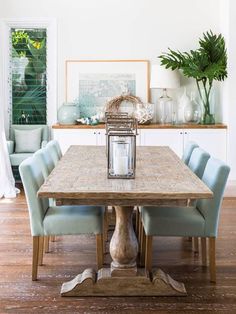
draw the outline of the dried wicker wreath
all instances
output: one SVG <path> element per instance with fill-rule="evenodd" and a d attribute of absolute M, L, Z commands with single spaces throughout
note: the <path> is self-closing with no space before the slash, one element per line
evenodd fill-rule
<path fill-rule="evenodd" d="M 132 116 L 137 119 L 138 123 L 143 124 L 145 124 L 150 123 L 153 117 L 152 113 L 150 112 L 150 108 L 147 106 L 150 104 L 144 104 L 140 98 L 136 96 L 130 95 L 121 95 L 113 98 L 105 104 L 105 112 L 114 112 L 112 113 L 119 112 L 119 111 L 121 103 L 125 101 L 126 102 L 132 103 L 134 108 Z"/>
<path fill-rule="evenodd" d="M 105 107 L 105 111 L 112 112 L 118 112 L 121 104 L 124 101 L 132 103 L 134 106 L 134 107 L 138 104 L 143 104 L 140 98 L 136 96 L 130 95 L 121 95 L 113 98 L 109 101 L 107 103 Z"/>

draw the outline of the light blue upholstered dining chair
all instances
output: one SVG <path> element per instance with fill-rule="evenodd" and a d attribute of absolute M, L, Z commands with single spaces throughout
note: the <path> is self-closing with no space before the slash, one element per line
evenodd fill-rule
<path fill-rule="evenodd" d="M 188 167 L 201 179 L 203 175 L 206 165 L 210 157 L 210 154 L 204 150 L 199 147 L 195 147 L 192 152 L 188 163 Z"/>
<path fill-rule="evenodd" d="M 198 144 L 194 142 L 191 141 L 186 144 L 184 152 L 182 158 L 183 162 L 200 178 L 201 178 L 206 165 L 207 161 L 210 157 L 210 155 L 206 152 L 199 148 Z M 143 235 L 143 229 L 141 221 L 141 208 L 139 207 L 136 213 L 136 232 L 139 242 L 140 247 L 140 251 L 143 251 L 143 245 L 142 241 Z M 194 250 L 197 254 L 198 250 L 198 239 L 194 239 Z M 175 206 L 176 204 L 176 200 L 170 200 L 170 206 Z M 140 258 L 140 264 L 143 265 L 143 257 L 141 253 Z M 186 204 L 189 204 L 189 200 L 186 200 Z M 191 241 L 191 237 L 189 240 Z"/>
<path fill-rule="evenodd" d="M 192 153 L 195 148 L 199 147 L 200 146 L 196 143 L 192 141 L 189 141 L 186 145 L 184 149 L 183 156 L 182 155 L 182 160 L 187 166 L 188 164 Z"/>
<path fill-rule="evenodd" d="M 203 175 L 207 162 L 210 157 L 210 154 L 198 147 L 195 147 L 192 151 L 188 164 L 188 167 L 201 179 Z M 199 241 L 198 237 L 194 237 L 193 240 L 193 251 L 197 254 L 199 251 Z M 196 206 L 196 201 L 194 200 L 188 200 L 188 205 Z M 189 238 L 190 241 L 193 239 Z"/>
<path fill-rule="evenodd" d="M 217 236 L 220 210 L 224 191 L 227 180 L 230 170 L 229 166 L 223 162 L 214 158 L 210 158 L 207 163 L 202 179 L 205 184 L 211 189 L 214 194 L 212 199 L 197 200 L 196 206 L 186 207 L 161 207 L 153 206 L 141 208 L 142 214 L 142 221 L 145 233 L 145 266 L 146 270 L 151 271 L 152 265 L 152 237 L 155 236 L 192 237 L 201 237 L 202 245 L 202 260 L 203 264 L 206 264 L 206 238 L 209 238 L 209 251 L 210 273 L 210 279 L 213 283 L 216 281 L 215 258 L 215 240 Z"/>
<path fill-rule="evenodd" d="M 50 140 L 45 147 L 46 148 L 47 156 L 46 164 L 50 171 L 51 172 L 61 158 L 62 157 L 62 153 L 60 147 L 60 146 L 57 140 Z M 56 237 L 55 236 L 51 236 L 50 238 L 53 243 L 56 239 Z M 50 247 L 46 245 L 45 248 L 45 252 L 47 252 L 49 248 Z M 49 202 L 51 205 L 52 200 L 50 200 Z M 48 159 L 48 158 L 50 158 L 50 163 Z M 43 158 L 45 159 L 45 155 Z M 52 160 L 52 164 L 51 162 Z M 48 243 L 49 245 L 49 242 Z"/>
<path fill-rule="evenodd" d="M 37 158 L 42 170 L 44 177 L 45 180 L 47 177 L 56 165 L 62 156 L 61 148 L 60 147 L 59 143 L 55 140 L 51 140 L 44 148 L 38 151 L 34 154 L 36 158 Z M 106 241 L 108 241 L 108 209 L 109 208 L 105 207 L 104 218 L 104 224 L 103 222 L 104 228 L 104 251 L 105 253 L 106 245 Z M 45 237 L 44 242 L 45 253 L 49 253 L 49 237 Z M 49 199 L 49 206 L 53 206 L 55 202 L 54 201 L 53 199 Z M 51 236 L 50 238 L 53 243 L 56 239 L 56 236 Z"/>
<path fill-rule="evenodd" d="M 58 141 L 54 140 L 52 140 L 47 143 L 46 148 L 48 151 L 54 163 L 54 165 L 55 167 L 58 161 L 59 161 L 62 156 L 62 154 Z"/>
<path fill-rule="evenodd" d="M 188 167 L 201 179 L 203 175 L 206 165 L 210 157 L 209 153 L 208 153 L 194 144 L 192 147 L 190 158 L 188 162 Z M 140 252 L 144 251 L 143 245 L 144 247 L 143 238 L 143 232 L 144 232 L 142 224 L 140 222 L 140 231 L 139 238 L 140 248 Z M 194 246 L 194 253 L 198 253 L 199 249 L 198 244 L 198 238 L 196 237 L 193 242 Z M 191 200 L 187 200 L 185 205 L 190 205 L 194 206 L 196 205 L 196 201 Z M 169 207 L 177 206 L 173 200 L 168 203 Z M 144 262 L 144 257 L 142 253 L 141 254 L 140 263 L 142 266 Z"/>
<path fill-rule="evenodd" d="M 37 159 L 38 163 L 39 164 L 43 174 L 45 180 L 54 168 L 54 162 L 52 158 L 49 150 L 48 150 L 46 146 L 45 148 L 43 148 L 34 153 L 35 158 Z"/>
<path fill-rule="evenodd" d="M 45 147 L 46 148 L 43 148 L 34 153 L 34 155 L 42 172 L 44 179 L 45 180 L 54 168 L 54 162 L 52 158 L 49 150 Z M 48 237 L 50 236 L 46 236 L 45 238 L 44 236 L 44 249 L 45 253 L 49 253 L 49 240 L 51 237 L 51 241 L 53 242 L 57 239 L 56 238 L 55 236 Z M 55 204 L 55 200 L 53 199 L 49 199 L 49 206 L 54 206 Z"/>
<path fill-rule="evenodd" d="M 7 141 L 9 156 L 14 176 L 16 180 L 20 182 L 20 180 L 18 168 L 21 162 L 27 158 L 33 155 L 34 152 L 43 147 L 47 144 L 49 137 L 49 127 L 46 125 L 27 125 L 21 124 L 23 125 L 11 125 L 10 129 L 9 140 Z"/>
<path fill-rule="evenodd" d="M 96 234 L 97 254 L 97 265 L 98 269 L 102 267 L 103 261 L 103 224 L 104 208 L 101 206 L 49 206 L 49 202 L 48 199 L 39 199 L 37 196 L 37 192 L 44 181 L 44 177 L 37 159 L 33 156 L 22 162 L 19 168 L 25 192 L 29 212 L 31 232 L 33 239 L 32 277 L 32 280 L 36 280 L 37 276 L 38 264 L 42 264 L 43 246 L 43 240 L 45 236 L 56 235 L 68 235 L 91 234 Z"/>

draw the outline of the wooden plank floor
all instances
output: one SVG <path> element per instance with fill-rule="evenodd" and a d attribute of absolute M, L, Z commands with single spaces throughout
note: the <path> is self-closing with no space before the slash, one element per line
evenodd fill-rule
<path fill-rule="evenodd" d="M 63 282 L 71 279 L 85 268 L 90 267 L 95 267 L 95 240 L 94 236 L 59 237 L 56 242 L 51 243 L 51 252 L 44 256 L 44 265 L 39 267 L 39 279 L 36 283 L 31 281 L 31 260 L 32 248 L 28 215 L 24 196 L 22 192 L 15 200 L 0 199 L 0 313 L 117 313 L 210 313 L 214 312 L 221 313 L 236 313 L 236 199 L 232 197 L 225 200 L 221 216 L 219 235 L 217 242 L 217 285 L 209 284 L 209 274 L 201 265 L 200 257 L 195 257 L 191 250 L 191 243 L 185 239 L 175 238 L 154 238 L 154 257 L 153 264 L 167 272 L 175 279 L 184 282 L 188 293 L 188 297 L 146 297 L 106 298 L 102 297 L 74 298 L 60 298 L 60 289 Z M 110 258 L 107 253 L 105 261 L 109 267 Z"/>

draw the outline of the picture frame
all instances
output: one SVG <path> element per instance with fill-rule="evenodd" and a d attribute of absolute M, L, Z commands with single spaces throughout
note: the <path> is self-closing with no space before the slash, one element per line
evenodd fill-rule
<path fill-rule="evenodd" d="M 79 105 L 80 111 L 80 117 L 90 117 L 100 113 L 103 109 L 107 101 L 108 101 L 113 97 L 123 94 L 129 94 L 140 97 L 143 103 L 148 103 L 150 98 L 149 91 L 149 84 L 150 68 L 148 60 L 66 60 L 66 84 L 65 89 L 66 95 L 66 102 L 73 102 Z"/>

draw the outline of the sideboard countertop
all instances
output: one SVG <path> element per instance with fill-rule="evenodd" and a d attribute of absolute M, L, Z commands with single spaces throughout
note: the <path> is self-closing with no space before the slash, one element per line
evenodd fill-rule
<path fill-rule="evenodd" d="M 206 125 L 198 124 L 174 124 L 176 125 L 170 124 L 139 124 L 138 127 L 140 129 L 227 129 L 227 125 L 221 123 L 217 123 L 217 124 Z M 69 125 L 61 125 L 57 123 L 57 124 L 52 125 L 53 130 L 54 129 L 103 129 L 105 128 L 105 124 L 103 123 L 95 125 L 85 125 L 81 124 Z"/>

